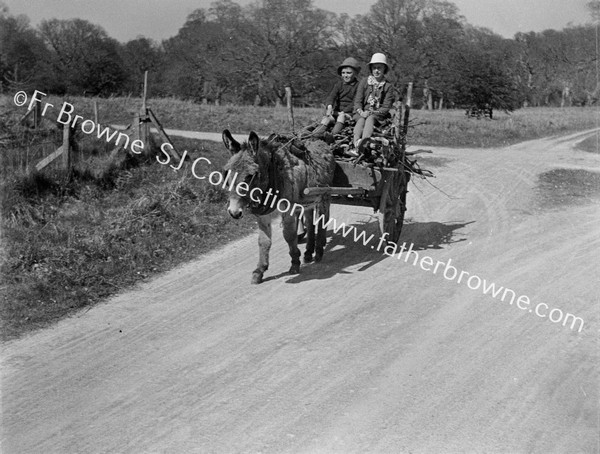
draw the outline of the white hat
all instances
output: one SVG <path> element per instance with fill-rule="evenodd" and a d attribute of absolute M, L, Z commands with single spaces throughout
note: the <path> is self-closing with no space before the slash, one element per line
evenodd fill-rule
<path fill-rule="evenodd" d="M 389 66 L 387 62 L 386 56 L 382 53 L 375 53 L 374 55 L 373 53 L 371 60 L 368 65 L 370 73 L 371 71 L 371 65 L 376 63 L 380 63 L 385 65 L 386 67 L 385 73 L 389 70 Z"/>

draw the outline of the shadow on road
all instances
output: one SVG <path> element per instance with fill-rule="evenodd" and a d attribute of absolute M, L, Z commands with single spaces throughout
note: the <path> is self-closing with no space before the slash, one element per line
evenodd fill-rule
<path fill-rule="evenodd" d="M 413 250 L 442 249 L 442 245 L 456 243 L 466 241 L 466 237 L 463 236 L 457 239 L 459 235 L 454 232 L 476 221 L 470 221 L 468 222 L 450 222 L 442 223 L 438 222 L 406 223 L 403 228 L 400 243 L 406 242 L 407 248 L 413 243 Z"/>
<path fill-rule="evenodd" d="M 377 251 L 380 234 L 378 224 L 375 220 L 365 224 L 353 224 L 359 233 L 363 229 L 368 237 L 373 234 L 372 240 L 367 245 L 363 245 L 362 240 L 355 242 L 353 232 L 345 237 L 340 234 L 330 236 L 322 262 L 306 264 L 301 267 L 301 274 L 292 277 L 285 282 L 294 284 L 317 279 L 328 279 L 338 274 L 351 274 L 365 270 L 381 261 L 392 257 L 384 254 L 385 244 Z M 412 249 L 416 251 L 431 249 L 442 249 L 443 245 L 466 241 L 464 237 L 458 237 L 456 231 L 476 221 L 467 222 L 424 222 L 408 223 L 404 225 L 399 244 L 406 243 L 406 250 L 412 245 Z M 265 282 L 287 276 L 289 273 L 281 273 L 277 275 L 265 278 Z"/>

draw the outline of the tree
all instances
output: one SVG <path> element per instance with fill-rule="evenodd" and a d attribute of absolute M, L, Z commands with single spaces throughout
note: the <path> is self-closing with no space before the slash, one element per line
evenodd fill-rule
<path fill-rule="evenodd" d="M 456 73 L 455 63 L 457 59 L 456 51 L 460 48 L 460 43 L 464 38 L 463 27 L 455 5 L 445 2 L 431 4 L 423 16 L 421 23 L 421 35 L 418 40 L 419 57 L 418 66 L 414 77 L 418 80 L 423 80 L 424 106 L 431 110 L 433 108 L 434 94 L 435 93 L 440 110 L 443 106 L 445 97 L 451 96 L 453 83 Z"/>
<path fill-rule="evenodd" d="M 127 79 L 123 84 L 123 90 L 138 93 L 142 82 L 145 71 L 149 71 L 150 86 L 153 87 L 152 94 L 163 94 L 160 79 L 162 68 L 164 65 L 164 56 L 159 45 L 151 39 L 141 36 L 137 38 L 129 41 L 120 47 L 120 56 L 123 62 L 123 68 L 127 75 Z"/>
<path fill-rule="evenodd" d="M 313 8 L 311 0 L 263 0 L 244 8 L 230 0 L 220 0 L 213 3 L 208 10 L 200 9 L 193 12 L 175 37 L 163 42 L 165 57 L 165 78 L 170 82 L 172 94 L 193 98 L 198 100 L 220 102 L 222 97 L 237 101 L 272 102 L 281 103 L 285 95 L 285 86 L 293 86 L 295 96 L 301 96 L 305 102 L 317 102 L 330 84 L 329 74 L 335 78 L 335 69 L 330 62 L 338 60 L 334 39 L 337 18 L 336 14 Z"/>
<path fill-rule="evenodd" d="M 590 104 L 598 98 L 599 87 L 596 78 L 597 55 L 596 50 L 596 34 L 594 26 L 587 26 L 569 27 L 561 31 L 551 30 L 546 30 L 540 33 L 520 33 L 515 36 L 515 41 L 518 46 L 519 52 L 517 59 L 519 63 L 521 72 L 526 79 L 527 93 L 527 99 L 532 105 L 555 104 L 563 106 L 574 103 L 581 104 Z"/>
<path fill-rule="evenodd" d="M 18 89 L 41 88 L 40 81 L 41 75 L 37 63 L 45 58 L 46 50 L 42 41 L 34 30 L 30 27 L 29 20 L 26 16 L 22 15 L 15 17 L 11 16 L 6 6 L 0 3 L 0 92 L 4 91 L 4 86 L 11 86 Z"/>
<path fill-rule="evenodd" d="M 206 102 L 210 99 L 219 104 L 222 96 L 230 90 L 235 90 L 239 80 L 234 64 L 228 57 L 234 50 L 241 31 L 236 30 L 236 18 L 240 11 L 240 7 L 229 1 L 214 3 L 209 13 L 202 9 L 197 10 L 190 14 L 186 22 L 177 35 L 163 43 L 168 63 L 167 77 L 172 81 L 175 88 L 176 94 L 191 97 L 196 100 Z"/>
<path fill-rule="evenodd" d="M 54 75 L 52 91 L 66 93 L 87 93 L 95 95 L 106 95 L 120 90 L 126 77 L 123 63 L 119 54 L 119 43 L 108 36 L 103 28 L 81 19 L 60 20 L 59 19 L 41 21 L 40 32 L 51 53 L 50 64 Z"/>
<path fill-rule="evenodd" d="M 401 84 L 411 81 L 417 82 L 423 90 L 426 105 L 433 106 L 432 94 L 435 90 L 439 97 L 450 89 L 449 78 L 450 63 L 452 60 L 453 50 L 461 39 L 463 18 L 459 16 L 456 6 L 448 2 L 436 0 L 378 0 L 367 15 L 357 16 L 353 22 L 352 35 L 355 47 L 363 50 L 359 57 L 367 60 L 375 52 L 382 52 L 387 55 L 393 73 L 391 77 Z"/>
<path fill-rule="evenodd" d="M 367 62 L 373 53 L 380 52 L 387 55 L 392 71 L 402 68 L 404 73 L 411 77 L 417 64 L 418 56 L 416 46 L 418 35 L 418 18 L 425 5 L 425 0 L 378 0 L 367 15 L 355 17 L 352 32 L 355 47 L 362 50 L 360 57 Z"/>
<path fill-rule="evenodd" d="M 263 0 L 247 8 L 243 39 L 239 47 L 227 56 L 243 71 L 248 83 L 255 87 L 257 99 L 274 99 L 280 104 L 285 97 L 285 86 L 292 86 L 297 94 L 309 95 L 320 77 L 332 64 L 326 57 L 326 50 L 334 46 L 335 14 L 313 8 L 311 0 Z"/>
<path fill-rule="evenodd" d="M 133 40 L 129 41 L 122 46 L 121 52 L 121 56 L 126 66 L 136 73 L 136 75 L 140 75 L 147 71 L 155 70 L 161 62 L 161 54 L 159 46 L 151 39 L 141 36 Z"/>
<path fill-rule="evenodd" d="M 466 39 L 455 54 L 456 60 L 456 77 L 454 81 L 454 99 L 457 105 L 468 107 L 474 106 L 480 109 L 499 109 L 510 111 L 520 107 L 521 94 L 512 66 L 506 63 L 513 60 L 513 53 L 512 40 L 507 40 L 484 29 L 479 29 L 472 27 L 466 33 Z"/>

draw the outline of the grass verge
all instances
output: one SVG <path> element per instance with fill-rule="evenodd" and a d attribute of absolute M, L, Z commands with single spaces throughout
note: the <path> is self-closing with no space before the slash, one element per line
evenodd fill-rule
<path fill-rule="evenodd" d="M 252 231 L 254 227 L 251 218 L 234 221 L 225 212 L 226 192 L 192 177 L 189 165 L 176 172 L 167 167 L 152 163 L 137 163 L 120 170 L 94 176 L 89 168 L 78 167 L 67 183 L 59 172 L 4 175 L 2 183 L 2 237 L 3 259 L 1 266 L 0 311 L 2 340 L 18 337 L 29 330 L 43 327 L 81 308 L 88 306 L 136 283 L 189 260 Z M 175 140 L 175 145 L 181 149 L 188 149 L 193 156 L 206 156 L 218 168 L 226 158 L 221 145 L 184 139 Z"/>

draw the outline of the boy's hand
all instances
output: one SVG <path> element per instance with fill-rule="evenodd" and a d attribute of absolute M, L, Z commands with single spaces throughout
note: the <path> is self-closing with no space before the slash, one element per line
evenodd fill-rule
<path fill-rule="evenodd" d="M 343 112 L 340 112 L 337 117 L 336 121 L 340 123 L 344 123 L 352 119 L 352 116 L 347 113 Z"/>
<path fill-rule="evenodd" d="M 326 116 L 332 116 L 333 110 L 333 109 L 332 105 L 328 105 L 326 111 Z"/>

